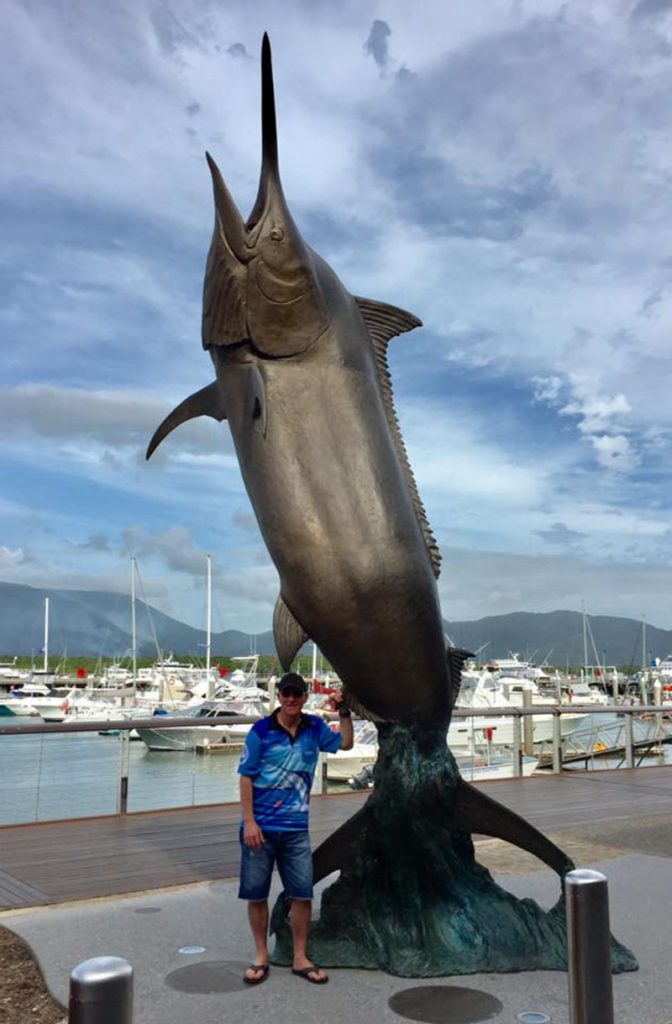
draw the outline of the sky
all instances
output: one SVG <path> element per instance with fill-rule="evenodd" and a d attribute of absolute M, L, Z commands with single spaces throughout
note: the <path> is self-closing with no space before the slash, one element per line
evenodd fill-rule
<path fill-rule="evenodd" d="M 439 587 L 444 618 L 458 620 L 516 611 L 578 610 L 639 618 L 672 629 L 670 324 L 672 320 L 672 4 L 669 0 L 426 0 L 419 6 L 395 0 L 109 0 L 5 0 L 0 16 L 1 206 L 0 261 L 0 580 L 38 586 L 129 591 L 130 557 L 137 559 L 143 596 L 162 610 L 194 626 L 204 625 L 206 554 L 213 556 L 214 628 L 260 632 L 269 628 L 279 584 L 247 498 L 227 425 L 201 419 L 174 432 L 148 464 L 143 457 L 148 439 L 172 406 L 213 379 L 211 362 L 200 341 L 202 279 L 213 223 L 211 184 L 203 152 L 211 151 L 244 217 L 255 199 L 260 163 L 260 44 L 266 30 L 273 46 L 281 173 L 289 205 L 306 241 L 331 265 L 352 293 L 402 306 L 421 318 L 424 326 L 391 342 L 390 365 L 400 426 L 443 561 Z"/>

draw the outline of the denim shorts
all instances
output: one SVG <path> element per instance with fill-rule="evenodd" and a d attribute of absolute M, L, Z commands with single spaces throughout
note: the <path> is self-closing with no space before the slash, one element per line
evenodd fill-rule
<path fill-rule="evenodd" d="M 273 867 L 276 862 L 287 899 L 310 900 L 313 895 L 313 864 L 309 833 L 305 831 L 264 831 L 264 842 L 260 850 L 252 850 L 243 842 L 243 830 L 241 826 L 240 837 L 242 849 L 239 898 L 251 901 L 262 901 L 268 898 Z"/>

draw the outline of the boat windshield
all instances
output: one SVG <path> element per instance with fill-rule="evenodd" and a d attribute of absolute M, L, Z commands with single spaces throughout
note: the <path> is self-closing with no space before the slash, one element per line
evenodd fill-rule
<path fill-rule="evenodd" d="M 375 725 L 369 721 L 355 722 L 354 731 L 354 743 L 364 745 L 377 745 L 378 741 L 378 734 Z"/>

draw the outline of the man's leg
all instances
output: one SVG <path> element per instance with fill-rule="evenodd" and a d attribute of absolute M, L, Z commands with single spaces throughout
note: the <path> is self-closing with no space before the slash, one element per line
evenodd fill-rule
<path fill-rule="evenodd" d="M 327 980 L 326 972 L 313 964 L 308 957 L 306 948 L 309 928 L 311 917 L 312 901 L 296 899 L 291 901 L 290 918 L 293 940 L 293 970 L 298 971 L 306 971 L 308 967 L 313 967 L 307 979 L 317 984 Z"/>
<path fill-rule="evenodd" d="M 257 980 L 263 973 L 262 969 L 268 964 L 268 951 L 267 944 L 269 913 L 267 900 L 261 901 L 248 901 L 248 917 L 256 949 L 255 965 L 259 965 L 258 971 L 251 967 L 246 970 L 245 976 L 251 980 Z"/>
<path fill-rule="evenodd" d="M 290 912 L 290 922 L 293 940 L 293 970 L 298 971 L 305 971 L 313 965 L 307 954 L 307 944 L 312 906 L 312 855 L 308 833 L 285 833 L 277 851 L 278 867 L 288 899 L 291 901 Z M 327 974 L 320 968 L 315 967 L 308 975 L 308 980 L 318 984 L 327 980 Z"/>
<path fill-rule="evenodd" d="M 272 837 L 266 837 L 263 846 L 258 850 L 252 850 L 243 843 L 241 830 L 241 865 L 239 897 L 248 901 L 248 918 L 255 946 L 255 958 L 252 966 L 245 971 L 245 979 L 250 982 L 262 981 L 268 969 L 268 951 L 267 942 L 269 917 L 268 896 L 273 865 L 275 857 L 275 844 Z"/>

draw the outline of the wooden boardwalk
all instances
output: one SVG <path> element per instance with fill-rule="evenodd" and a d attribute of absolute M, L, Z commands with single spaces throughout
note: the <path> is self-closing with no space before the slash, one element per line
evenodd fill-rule
<path fill-rule="evenodd" d="M 239 860 L 239 805 L 221 805 L 49 823 L 0 827 L 0 910 L 67 902 L 237 876 Z M 636 832 L 638 819 L 672 815 L 672 765 L 658 767 L 582 772 L 578 771 L 482 783 L 479 788 L 547 832 L 584 824 L 592 825 L 627 819 Z M 313 844 L 317 845 L 360 807 L 368 794 L 314 796 L 311 814 Z"/>

